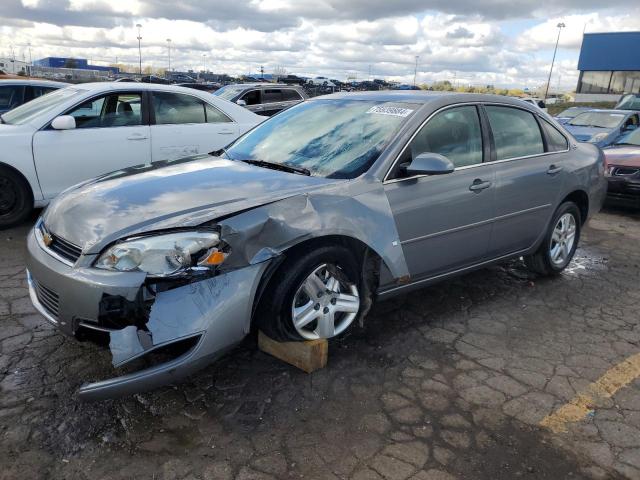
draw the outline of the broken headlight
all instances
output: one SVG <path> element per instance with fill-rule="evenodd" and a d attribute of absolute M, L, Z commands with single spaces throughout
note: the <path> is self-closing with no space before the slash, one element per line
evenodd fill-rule
<path fill-rule="evenodd" d="M 107 249 L 98 259 L 94 265 L 98 268 L 119 271 L 143 271 L 152 276 L 159 277 L 171 276 L 197 266 L 212 267 L 223 263 L 226 254 L 217 248 L 220 243 L 219 233 L 210 231 L 190 231 L 151 236 L 145 236 L 132 238 L 116 244 Z"/>

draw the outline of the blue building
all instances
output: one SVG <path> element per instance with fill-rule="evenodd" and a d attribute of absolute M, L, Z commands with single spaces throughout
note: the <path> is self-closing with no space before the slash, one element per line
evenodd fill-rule
<path fill-rule="evenodd" d="M 580 72 L 576 93 L 576 101 L 615 101 L 624 93 L 640 93 L 640 32 L 611 32 L 607 33 L 592 33 L 584 35 L 577 68 Z"/>
<path fill-rule="evenodd" d="M 92 70 L 110 72 L 114 74 L 119 73 L 119 68 L 115 67 L 92 65 L 88 64 L 88 60 L 80 58 L 52 57 L 47 57 L 45 58 L 34 61 L 35 66 L 58 68 L 73 68 L 87 70 Z"/>

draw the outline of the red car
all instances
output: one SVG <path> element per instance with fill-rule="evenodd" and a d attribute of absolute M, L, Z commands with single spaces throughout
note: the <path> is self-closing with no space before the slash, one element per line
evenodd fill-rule
<path fill-rule="evenodd" d="M 608 182 L 608 186 L 607 199 L 613 202 L 635 207 L 640 208 L 640 128 L 621 136 L 612 146 L 603 150 L 605 154 L 605 163 L 606 167 L 605 172 Z"/>

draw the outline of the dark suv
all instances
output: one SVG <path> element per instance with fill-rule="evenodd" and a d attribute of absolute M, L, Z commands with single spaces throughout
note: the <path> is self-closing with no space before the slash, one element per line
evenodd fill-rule
<path fill-rule="evenodd" d="M 280 111 L 306 100 L 308 96 L 303 88 L 297 86 L 282 84 L 256 83 L 250 84 L 240 84 L 228 85 L 212 93 L 224 99 L 238 104 L 244 106 L 248 109 L 257 114 L 265 116 L 270 116 Z"/>

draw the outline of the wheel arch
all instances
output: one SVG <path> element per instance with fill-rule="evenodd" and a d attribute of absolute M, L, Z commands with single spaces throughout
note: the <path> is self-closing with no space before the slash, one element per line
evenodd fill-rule
<path fill-rule="evenodd" d="M 309 238 L 304 238 L 290 246 L 274 259 L 263 273 L 254 296 L 251 317 L 252 325 L 254 321 L 254 315 L 264 293 L 269 285 L 270 281 L 286 259 L 303 251 L 329 245 L 340 245 L 356 253 L 358 263 L 362 269 L 364 293 L 367 299 L 365 306 L 359 317 L 363 319 L 373 303 L 373 296 L 377 290 L 380 270 L 386 264 L 383 258 L 371 247 L 361 240 L 351 236 L 342 234 L 331 234 Z"/>
<path fill-rule="evenodd" d="M 584 225 L 588 217 L 589 211 L 589 197 L 586 191 L 581 189 L 576 189 L 564 197 L 560 203 L 561 204 L 565 202 L 570 201 L 576 204 L 580 212 L 581 220 L 581 225 Z"/>
<path fill-rule="evenodd" d="M 33 187 L 27 177 L 19 170 L 13 166 L 2 161 L 0 161 L 0 170 L 5 169 L 10 171 L 18 176 L 28 187 L 31 197 L 31 201 L 35 203 L 36 197 Z"/>

